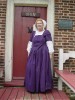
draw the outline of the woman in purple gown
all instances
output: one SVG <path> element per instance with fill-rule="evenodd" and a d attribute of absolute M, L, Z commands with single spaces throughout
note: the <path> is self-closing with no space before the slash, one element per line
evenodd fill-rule
<path fill-rule="evenodd" d="M 48 91 L 53 89 L 53 81 L 51 67 L 51 58 L 54 51 L 52 40 L 51 33 L 50 34 L 49 30 L 44 29 L 46 28 L 46 21 L 40 18 L 39 17 L 36 21 L 34 27 L 35 25 L 35 31 L 32 31 L 30 39 L 27 46 L 28 56 L 27 64 L 26 68 L 26 72 L 25 76 L 24 85 L 27 90 L 27 91 L 32 92 L 46 92 L 48 89 Z"/>

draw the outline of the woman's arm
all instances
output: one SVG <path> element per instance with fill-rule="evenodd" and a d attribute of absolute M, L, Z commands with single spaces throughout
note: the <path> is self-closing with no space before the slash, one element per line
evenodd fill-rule
<path fill-rule="evenodd" d="M 28 42 L 27 46 L 28 56 L 30 52 L 32 47 L 32 41 L 34 32 L 33 30 L 30 36 L 29 42 Z"/>
<path fill-rule="evenodd" d="M 46 30 L 46 33 L 44 34 L 46 41 L 47 46 L 50 54 L 50 58 L 52 58 L 54 50 L 52 39 L 52 38 L 51 34 L 49 30 Z"/>

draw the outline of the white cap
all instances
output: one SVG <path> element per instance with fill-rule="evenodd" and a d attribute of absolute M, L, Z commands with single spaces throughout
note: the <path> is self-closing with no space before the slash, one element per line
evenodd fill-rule
<path fill-rule="evenodd" d="M 43 30 L 46 28 L 47 22 L 46 21 L 42 19 L 44 25 Z M 37 29 L 35 23 L 33 26 L 33 31 L 36 31 Z"/>

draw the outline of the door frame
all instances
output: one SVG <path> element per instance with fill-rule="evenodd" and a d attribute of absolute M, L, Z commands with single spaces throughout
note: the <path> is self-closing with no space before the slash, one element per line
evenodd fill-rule
<path fill-rule="evenodd" d="M 55 18 L 54 14 L 55 10 L 54 12 L 54 0 L 31 0 L 33 1 L 29 0 L 7 0 L 7 4 L 6 19 L 6 24 L 5 39 L 5 81 L 11 81 L 12 79 L 12 75 L 13 71 L 12 73 L 13 69 L 12 71 L 13 67 L 13 43 L 14 29 L 14 7 L 17 6 L 36 6 L 43 7 L 47 7 L 47 29 L 50 30 L 51 34 L 52 33 L 53 44 L 54 42 L 54 16 Z M 51 62 L 52 62 L 52 74 L 53 72 L 53 58 Z"/>

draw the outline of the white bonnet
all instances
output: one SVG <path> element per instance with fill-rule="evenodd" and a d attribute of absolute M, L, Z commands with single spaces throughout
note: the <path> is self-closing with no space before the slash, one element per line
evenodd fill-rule
<path fill-rule="evenodd" d="M 44 25 L 43 29 L 45 29 L 47 24 L 47 22 L 46 21 L 42 19 Z M 35 23 L 33 26 L 33 31 L 36 31 L 37 29 Z"/>

